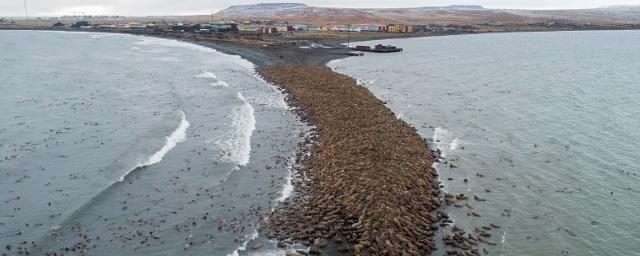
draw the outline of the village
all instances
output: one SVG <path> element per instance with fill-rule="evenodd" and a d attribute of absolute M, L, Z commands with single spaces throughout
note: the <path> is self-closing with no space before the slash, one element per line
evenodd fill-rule
<path fill-rule="evenodd" d="M 475 27 L 467 25 L 431 24 L 328 24 L 322 25 L 303 23 L 290 23 L 286 21 L 266 20 L 247 20 L 243 21 L 213 20 L 206 22 L 180 21 L 168 22 L 163 19 L 145 22 L 129 21 L 120 23 L 121 17 L 62 17 L 60 18 L 37 18 L 34 22 L 40 24 L 40 29 L 122 32 L 153 34 L 172 32 L 185 32 L 203 35 L 224 33 L 250 35 L 276 35 L 291 34 L 297 32 L 368 32 L 404 34 L 424 32 L 435 33 L 472 33 Z M 15 23 L 14 21 L 3 18 L 0 23 Z M 490 21 L 486 24 L 502 25 L 498 22 Z"/>
<path fill-rule="evenodd" d="M 365 39 L 407 37 L 495 32 L 538 31 L 571 30 L 616 29 L 637 29 L 640 24 L 619 24 L 601 25 L 562 19 L 537 20 L 524 23 L 513 24 L 508 22 L 490 18 L 460 23 L 441 22 L 411 24 L 403 23 L 363 23 L 345 24 L 333 23 L 329 21 L 309 23 L 290 22 L 285 19 L 230 19 L 222 17 L 217 17 L 213 14 L 209 16 L 187 17 L 189 16 L 157 17 L 91 16 L 91 15 L 51 17 L 36 17 L 29 20 L 16 20 L 5 18 L 0 18 L 0 29 L 33 29 L 123 33 L 178 37 L 189 37 L 216 40 L 224 39 L 261 41 L 279 41 L 297 39 L 317 40 L 343 38 Z"/>

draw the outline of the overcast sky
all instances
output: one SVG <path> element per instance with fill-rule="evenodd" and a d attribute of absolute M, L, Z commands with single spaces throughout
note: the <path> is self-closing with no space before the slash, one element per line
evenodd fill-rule
<path fill-rule="evenodd" d="M 318 0 L 296 1 L 248 0 L 27 0 L 29 12 L 31 16 L 43 15 L 83 14 L 140 15 L 175 15 L 198 14 L 209 14 L 214 11 L 223 9 L 231 5 L 256 3 L 261 2 L 303 2 L 309 5 L 332 7 L 402 7 L 435 6 L 458 4 L 466 4 L 481 5 L 492 8 L 547 9 L 565 9 L 588 8 L 612 5 L 619 5 L 640 4 L 640 0 Z M 0 16 L 24 16 L 24 0 L 0 0 Z"/>

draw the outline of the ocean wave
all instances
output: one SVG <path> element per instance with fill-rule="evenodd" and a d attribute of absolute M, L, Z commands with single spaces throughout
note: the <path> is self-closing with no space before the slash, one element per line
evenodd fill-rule
<path fill-rule="evenodd" d="M 95 39 L 99 39 L 109 37 L 115 36 L 114 34 L 102 33 L 98 34 L 93 34 L 89 35 L 90 38 Z"/>
<path fill-rule="evenodd" d="M 254 113 L 254 109 L 251 104 L 247 102 L 242 93 L 238 92 L 236 98 L 241 101 L 241 105 L 232 110 L 231 119 L 231 131 L 226 135 L 227 139 L 216 141 L 223 151 L 222 159 L 228 161 L 233 162 L 241 166 L 246 166 L 249 162 L 251 150 L 251 137 L 256 127 L 256 121 Z"/>
<path fill-rule="evenodd" d="M 205 53 L 214 54 L 219 56 L 223 56 L 238 65 L 248 69 L 254 69 L 257 67 L 253 63 L 245 59 L 238 55 L 223 54 L 212 48 L 207 47 L 191 43 L 183 42 L 176 40 L 170 39 L 166 39 L 147 37 L 142 36 L 141 39 L 143 40 L 133 43 L 137 45 L 152 46 L 177 47 L 198 51 Z"/>
<path fill-rule="evenodd" d="M 214 74 L 210 72 L 206 71 L 198 75 L 194 76 L 194 78 L 204 78 L 217 79 L 217 76 Z"/>
<path fill-rule="evenodd" d="M 282 90 L 275 86 L 271 86 L 264 78 L 257 73 L 255 73 L 254 78 L 258 81 L 264 84 L 269 92 L 265 94 L 262 94 L 262 97 L 258 97 L 254 98 L 256 105 L 263 106 L 267 106 L 273 108 L 285 110 L 289 110 L 290 108 L 285 99 L 286 95 Z"/>
<path fill-rule="evenodd" d="M 311 43 L 310 47 L 311 46 L 313 48 L 331 49 L 331 47 L 325 45 L 320 43 Z"/>
<path fill-rule="evenodd" d="M 190 124 L 187 120 L 184 111 L 180 111 L 181 118 L 180 122 L 178 126 L 170 135 L 166 137 L 166 141 L 164 145 L 157 151 L 149 157 L 146 161 L 132 169 L 128 172 L 124 174 L 120 177 L 119 181 L 123 181 L 127 175 L 129 175 L 132 171 L 136 169 L 141 168 L 155 164 L 161 161 L 165 155 L 179 143 L 183 142 L 186 138 L 186 132 Z"/>
<path fill-rule="evenodd" d="M 334 59 L 336 60 L 332 60 L 327 63 L 326 66 L 330 68 L 333 72 L 337 72 L 338 65 L 337 67 L 338 62 L 340 62 L 344 59 Z"/>
<path fill-rule="evenodd" d="M 356 79 L 356 82 L 359 86 L 368 87 L 376 81 L 379 79 L 375 79 L 368 81 L 367 81 L 360 79 Z"/>
<path fill-rule="evenodd" d="M 102 190 L 91 198 L 85 203 L 70 212 L 58 225 L 54 225 L 50 227 L 51 231 L 56 232 L 64 227 L 68 227 L 76 218 L 85 212 L 86 208 L 91 206 L 94 202 L 103 200 L 103 197 L 107 196 L 115 184 L 123 181 L 129 175 L 135 171 L 160 162 L 165 155 L 179 143 L 186 140 L 186 131 L 190 125 L 186 118 L 184 111 L 180 110 L 181 119 L 179 125 L 170 135 L 166 137 L 166 141 L 164 145 L 144 162 L 139 164 L 122 175 L 120 177 L 117 181 L 113 181 L 109 186 Z M 41 239 L 45 239 L 49 237 L 44 237 Z"/>
<path fill-rule="evenodd" d="M 210 86 L 217 87 L 221 87 L 228 88 L 229 86 L 229 84 L 224 81 L 218 81 L 210 84 L 212 85 Z"/>
<path fill-rule="evenodd" d="M 288 160 L 287 167 L 288 172 L 285 183 L 282 190 L 281 195 L 280 197 L 276 199 L 276 202 L 281 203 L 279 202 L 284 202 L 286 199 L 290 197 L 294 190 L 294 187 L 292 183 L 293 177 L 293 164 L 296 160 L 295 161 L 295 156 Z"/>
<path fill-rule="evenodd" d="M 455 138 L 450 144 L 449 150 L 450 149 L 452 151 L 458 149 L 460 145 L 460 140 L 457 138 Z"/>
<path fill-rule="evenodd" d="M 434 132 L 432 140 L 436 147 L 436 149 L 440 150 L 442 157 L 446 157 L 448 153 L 450 153 L 458 149 L 461 143 L 461 141 L 457 138 L 455 138 L 451 132 L 441 127 L 437 127 Z"/>
<path fill-rule="evenodd" d="M 331 47 L 324 45 L 320 43 L 312 43 L 308 46 L 301 46 L 298 48 L 303 49 L 315 49 L 319 48 L 324 49 L 331 49 Z"/>
<path fill-rule="evenodd" d="M 239 252 L 242 251 L 246 251 L 246 248 L 248 244 L 250 241 L 255 239 L 258 238 L 259 234 L 256 228 L 253 232 L 253 233 L 245 235 L 245 240 L 240 247 L 239 247 L 231 253 L 226 256 L 239 256 Z"/>
<path fill-rule="evenodd" d="M 271 212 L 273 212 L 278 204 L 283 202 L 293 194 L 294 188 L 292 183 L 293 177 L 293 165 L 296 161 L 296 156 L 292 156 L 287 163 L 288 174 L 280 196 L 276 200 L 276 204 L 271 208 Z M 259 226 L 251 234 L 245 235 L 245 240 L 242 245 L 238 247 L 235 251 L 226 256 L 239 256 L 239 251 L 246 251 L 246 248 L 249 242 L 258 238 L 259 236 L 258 230 Z M 274 248 L 263 251 L 250 253 L 250 255 L 259 256 L 284 255 L 286 252 L 285 250 L 278 248 Z M 274 245 L 278 242 L 275 240 L 270 240 Z M 264 217 L 265 221 L 268 217 Z"/>

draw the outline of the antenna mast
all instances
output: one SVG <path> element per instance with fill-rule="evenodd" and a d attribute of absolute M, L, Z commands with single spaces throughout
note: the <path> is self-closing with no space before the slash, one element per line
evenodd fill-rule
<path fill-rule="evenodd" d="M 28 9 L 27 4 L 27 0 L 24 0 L 24 6 L 25 10 L 26 20 L 29 21 Z"/>
<path fill-rule="evenodd" d="M 351 26 L 353 25 L 349 24 L 347 26 L 347 48 L 350 48 L 350 38 Z"/>

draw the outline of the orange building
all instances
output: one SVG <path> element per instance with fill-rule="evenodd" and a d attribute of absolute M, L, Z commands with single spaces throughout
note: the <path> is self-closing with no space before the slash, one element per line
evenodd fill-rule
<path fill-rule="evenodd" d="M 386 26 L 386 28 L 385 32 L 390 33 L 412 33 L 413 31 L 413 26 L 409 25 L 399 24 L 390 24 Z"/>

